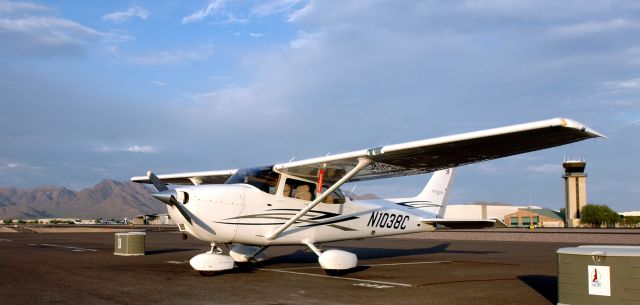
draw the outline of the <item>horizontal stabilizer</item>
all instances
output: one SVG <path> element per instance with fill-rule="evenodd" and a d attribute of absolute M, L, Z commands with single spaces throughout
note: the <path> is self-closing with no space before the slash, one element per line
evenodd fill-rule
<path fill-rule="evenodd" d="M 420 219 L 421 222 L 431 225 L 441 225 L 453 229 L 476 229 L 489 228 L 494 226 L 496 220 L 479 220 L 457 219 L 447 219 L 433 218 L 431 219 Z"/>

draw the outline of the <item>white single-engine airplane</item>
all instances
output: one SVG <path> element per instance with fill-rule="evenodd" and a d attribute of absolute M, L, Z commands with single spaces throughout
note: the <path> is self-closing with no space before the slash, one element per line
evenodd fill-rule
<path fill-rule="evenodd" d="M 317 245 L 327 242 L 432 231 L 441 226 L 452 228 L 479 228 L 493 226 L 493 220 L 465 220 L 444 218 L 447 192 L 453 177 L 454 167 L 552 147 L 603 136 L 577 121 L 561 118 L 547 120 L 386 146 L 269 166 L 232 170 L 210 171 L 161 175 L 157 176 L 150 172 L 145 176 L 130 178 L 134 182 L 154 184 L 159 192 L 152 195 L 166 204 L 171 218 L 177 223 L 179 230 L 211 243 L 211 250 L 190 259 L 191 267 L 204 274 L 232 269 L 236 263 L 256 262 L 264 258 L 264 251 L 268 246 L 283 245 L 306 245 L 319 256 L 319 264 L 330 275 L 358 266 L 356 254 L 336 249 L 321 251 Z M 374 200 L 353 200 L 340 191 L 339 187 L 348 182 L 421 174 L 436 171 L 422 192 L 417 197 Z M 226 244 L 230 253 L 224 254 L 218 244 Z M 170 190 L 166 184 L 179 185 Z"/>

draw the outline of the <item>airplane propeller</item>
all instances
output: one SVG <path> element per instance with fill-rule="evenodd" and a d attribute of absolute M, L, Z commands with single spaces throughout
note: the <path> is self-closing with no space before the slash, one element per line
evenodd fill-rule
<path fill-rule="evenodd" d="M 150 171 L 147 174 L 150 180 L 154 185 L 159 192 L 151 195 L 168 205 L 176 207 L 180 213 L 187 221 L 193 225 L 193 221 L 190 214 L 180 201 L 177 200 L 178 194 L 175 190 L 169 189 L 166 186 L 155 174 Z M 183 198 L 185 196 L 180 196 Z"/>

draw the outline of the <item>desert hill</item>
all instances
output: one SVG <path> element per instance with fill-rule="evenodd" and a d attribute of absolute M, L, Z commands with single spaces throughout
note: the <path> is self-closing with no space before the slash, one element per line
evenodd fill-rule
<path fill-rule="evenodd" d="M 0 219 L 28 219 L 58 217 L 91 219 L 100 217 L 105 219 L 118 218 L 143 214 L 160 213 L 166 212 L 165 205 L 149 195 L 151 191 L 141 184 L 129 182 L 120 182 L 109 180 L 104 180 L 92 187 L 76 191 L 61 187 L 39 187 L 32 189 L 6 188 L 0 188 Z"/>

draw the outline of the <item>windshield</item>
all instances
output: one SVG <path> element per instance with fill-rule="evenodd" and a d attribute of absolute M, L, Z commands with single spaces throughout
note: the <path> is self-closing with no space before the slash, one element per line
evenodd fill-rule
<path fill-rule="evenodd" d="M 271 166 L 263 166 L 265 167 L 260 167 L 240 169 L 225 182 L 225 184 L 235 184 L 242 183 L 251 185 L 267 193 L 271 194 L 275 194 L 278 182 L 279 174 L 273 171 Z"/>

